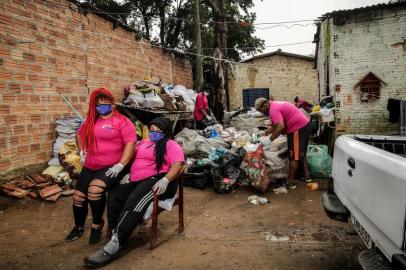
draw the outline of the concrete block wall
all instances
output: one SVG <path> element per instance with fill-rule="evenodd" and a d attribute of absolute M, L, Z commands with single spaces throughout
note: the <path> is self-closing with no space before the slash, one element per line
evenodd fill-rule
<path fill-rule="evenodd" d="M 256 59 L 246 63 L 237 64 L 233 65 L 233 71 L 229 75 L 230 106 L 232 110 L 243 106 L 242 94 L 242 90 L 248 88 L 270 88 L 270 93 L 276 100 L 293 102 L 294 98 L 298 96 L 314 103 L 316 97 L 315 95 L 317 87 L 317 83 L 316 72 L 314 68 L 314 61 L 289 56 L 279 55 L 274 55 L 264 58 Z"/>
<path fill-rule="evenodd" d="M 372 20 L 362 20 L 354 16 L 350 16 L 348 21 L 343 25 L 334 25 L 330 18 L 331 48 L 329 57 L 330 61 L 330 89 L 341 106 L 337 114 L 338 121 L 337 134 L 393 134 L 399 132 L 399 125 L 388 121 L 389 113 L 386 108 L 389 98 L 406 99 L 406 47 L 405 43 L 406 35 L 406 8 L 400 8 L 396 10 L 384 10 L 381 16 L 376 17 Z M 387 84 L 382 86 L 379 99 L 374 101 L 361 102 L 359 89 L 353 88 L 370 70 Z M 318 70 L 324 67 L 318 64 Z"/>
<path fill-rule="evenodd" d="M 161 49 L 151 47 L 144 39 L 141 44 L 135 41 L 134 34 L 120 27 L 113 30 L 113 23 L 91 13 L 86 15 L 79 13 L 71 2 L 63 0 L 3 0 L 0 4 L 0 176 L 15 169 L 46 162 L 50 157 L 55 136 L 55 120 L 64 116 L 74 115 L 70 108 L 66 105 L 58 93 L 64 93 L 82 114 L 86 115 L 88 96 L 93 88 L 105 87 L 113 92 L 117 100 L 121 101 L 123 87 L 137 79 L 142 79 L 147 75 L 159 77 L 165 82 L 192 87 L 192 72 L 189 60 L 175 56 Z"/>

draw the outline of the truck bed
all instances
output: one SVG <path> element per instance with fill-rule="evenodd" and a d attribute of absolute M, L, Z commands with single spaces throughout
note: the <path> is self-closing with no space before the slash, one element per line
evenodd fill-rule
<path fill-rule="evenodd" d="M 406 137 L 396 136 L 392 136 L 388 137 L 384 136 L 375 136 L 361 135 L 357 135 L 353 137 L 358 141 L 359 141 L 363 142 L 367 144 L 378 148 L 403 157 L 406 157 Z"/>
<path fill-rule="evenodd" d="M 342 135 L 336 141 L 333 162 L 333 170 L 334 192 L 351 215 L 351 221 L 368 248 L 375 246 L 391 261 L 394 254 L 405 254 L 406 250 L 406 148 L 406 137 L 394 136 L 364 135 Z"/>

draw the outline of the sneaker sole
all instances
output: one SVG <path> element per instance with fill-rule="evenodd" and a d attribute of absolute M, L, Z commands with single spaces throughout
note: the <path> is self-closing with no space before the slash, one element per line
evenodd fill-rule
<path fill-rule="evenodd" d="M 119 255 L 117 251 L 117 253 L 111 257 L 111 259 L 103 263 L 94 263 L 90 262 L 86 257 L 84 260 L 84 266 L 88 268 L 99 268 L 104 266 L 110 263 L 116 259 L 117 259 Z"/>
<path fill-rule="evenodd" d="M 76 240 L 80 238 L 82 235 L 78 236 L 74 238 L 70 239 L 65 239 L 66 242 L 71 242 Z"/>

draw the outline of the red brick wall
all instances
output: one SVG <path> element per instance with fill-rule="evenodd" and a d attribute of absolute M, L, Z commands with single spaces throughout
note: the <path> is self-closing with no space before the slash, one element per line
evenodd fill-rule
<path fill-rule="evenodd" d="M 189 61 L 157 48 L 152 48 L 148 42 L 142 41 L 144 56 L 139 43 L 135 41 L 134 34 L 120 27 L 113 30 L 113 23 L 94 14 L 84 15 L 68 7 L 73 3 L 63 0 L 2 0 L 0 4 L 0 152 L 0 175 L 10 170 L 47 161 L 50 157 L 54 136 L 55 120 L 63 116 L 74 115 L 57 92 L 63 92 L 84 116 L 87 109 L 87 101 L 89 93 L 92 89 L 103 86 L 112 91 L 117 99 L 121 100 L 123 87 L 133 81 L 149 75 L 161 78 L 165 82 L 192 87 L 192 71 Z"/>

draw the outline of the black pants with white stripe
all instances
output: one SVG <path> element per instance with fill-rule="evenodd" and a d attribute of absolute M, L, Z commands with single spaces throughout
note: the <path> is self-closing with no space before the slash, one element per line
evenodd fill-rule
<path fill-rule="evenodd" d="M 107 205 L 109 228 L 113 230 L 118 236 L 120 244 L 126 243 L 132 232 L 141 221 L 149 205 L 153 200 L 152 186 L 165 175 L 159 174 L 140 181 L 117 185 L 109 192 Z M 162 200 L 168 199 L 174 197 L 177 191 L 178 182 L 177 180 L 169 183 L 168 187 L 164 194 L 160 195 L 158 199 Z"/>

